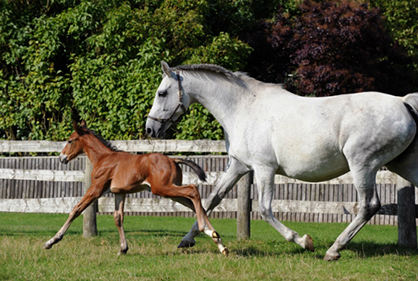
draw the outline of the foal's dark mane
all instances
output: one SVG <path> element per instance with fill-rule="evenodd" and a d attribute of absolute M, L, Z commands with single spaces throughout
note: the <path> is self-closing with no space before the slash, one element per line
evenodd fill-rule
<path fill-rule="evenodd" d="M 108 141 L 103 138 L 102 136 L 98 135 L 95 131 L 90 129 L 85 126 L 81 126 L 81 128 L 87 131 L 93 135 L 95 137 L 103 144 L 108 148 L 116 152 L 121 151 L 114 146 Z"/>

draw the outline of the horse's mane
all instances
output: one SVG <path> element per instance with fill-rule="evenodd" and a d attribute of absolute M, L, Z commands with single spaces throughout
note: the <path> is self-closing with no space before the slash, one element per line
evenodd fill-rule
<path fill-rule="evenodd" d="M 229 79 L 237 78 L 248 83 L 253 84 L 264 84 L 268 85 L 277 86 L 283 88 L 283 85 L 281 84 L 268 83 L 262 82 L 254 78 L 250 77 L 247 73 L 238 71 L 237 72 L 233 72 L 220 66 L 212 64 L 196 64 L 192 65 L 183 65 L 177 66 L 171 69 L 171 70 L 175 72 L 176 70 L 195 71 L 203 70 L 214 71 L 212 72 L 223 74 Z"/>
<path fill-rule="evenodd" d="M 186 70 L 184 71 L 190 70 L 194 71 L 199 70 L 207 70 L 223 74 L 229 78 L 231 78 L 235 76 L 235 74 L 231 71 L 224 68 L 220 66 L 212 64 L 196 64 L 192 65 L 183 65 L 172 68 L 172 71 L 181 70 Z"/>
<path fill-rule="evenodd" d="M 118 149 L 107 140 L 105 140 L 102 136 L 98 135 L 95 131 L 90 129 L 85 126 L 81 126 L 81 128 L 87 131 L 95 137 L 108 148 L 115 152 L 122 151 Z"/>

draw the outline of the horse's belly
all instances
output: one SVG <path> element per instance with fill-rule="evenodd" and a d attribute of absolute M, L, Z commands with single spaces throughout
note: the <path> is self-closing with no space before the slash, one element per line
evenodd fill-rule
<path fill-rule="evenodd" d="M 278 173 L 293 178 L 310 182 L 316 182 L 328 180 L 337 177 L 346 173 L 349 171 L 349 166 L 343 154 L 341 153 L 328 154 L 311 156 L 298 157 L 294 153 L 292 159 L 288 159 L 281 164 L 277 172 Z"/>

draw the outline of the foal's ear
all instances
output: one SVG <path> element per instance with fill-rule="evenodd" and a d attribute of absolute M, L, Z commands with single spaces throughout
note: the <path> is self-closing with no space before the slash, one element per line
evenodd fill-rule
<path fill-rule="evenodd" d="M 79 128 L 84 125 L 85 126 L 86 124 L 84 120 L 83 120 L 81 124 L 80 127 L 77 124 L 76 121 L 73 120 L 73 127 L 76 132 L 81 136 L 83 133 L 82 129 L 81 128 Z"/>
<path fill-rule="evenodd" d="M 174 72 L 172 71 L 171 70 L 169 66 L 166 62 L 162 61 L 161 60 L 162 69 L 165 74 L 170 77 L 173 77 L 174 76 Z"/>

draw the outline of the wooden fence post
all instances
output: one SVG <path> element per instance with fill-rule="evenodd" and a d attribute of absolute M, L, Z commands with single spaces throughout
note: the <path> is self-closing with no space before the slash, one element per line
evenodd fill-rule
<path fill-rule="evenodd" d="M 96 236 L 97 234 L 96 209 L 97 211 L 97 201 L 96 201 L 83 211 L 83 236 L 85 237 L 89 237 Z M 87 156 L 86 157 L 86 161 L 85 174 L 83 190 L 85 194 L 86 192 L 91 185 L 91 175 L 93 167 L 92 163 L 91 162 Z"/>
<path fill-rule="evenodd" d="M 238 183 L 237 214 L 237 240 L 247 240 L 250 236 L 250 223 L 251 201 L 250 197 L 251 189 L 251 185 L 253 182 L 253 172 L 251 171 L 243 176 Z"/>
<path fill-rule="evenodd" d="M 398 176 L 397 184 L 398 202 L 397 214 L 398 212 L 398 245 L 404 247 L 416 249 L 417 247 L 416 215 L 415 202 L 415 187 L 409 182 Z"/>

